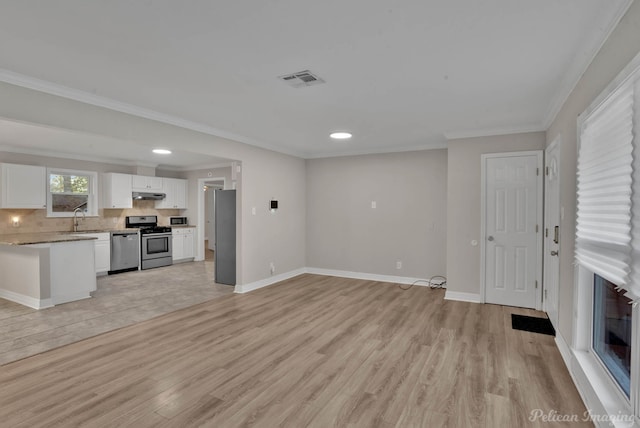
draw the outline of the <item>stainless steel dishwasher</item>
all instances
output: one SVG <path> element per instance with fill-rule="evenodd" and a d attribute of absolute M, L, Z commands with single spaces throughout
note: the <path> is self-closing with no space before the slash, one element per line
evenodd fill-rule
<path fill-rule="evenodd" d="M 109 274 L 118 273 L 138 269 L 140 257 L 139 235 L 138 231 L 118 231 L 116 232 L 111 232 L 111 264 Z"/>

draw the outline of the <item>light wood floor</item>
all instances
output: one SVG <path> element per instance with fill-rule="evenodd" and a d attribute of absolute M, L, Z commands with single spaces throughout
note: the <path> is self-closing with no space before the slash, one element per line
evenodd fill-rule
<path fill-rule="evenodd" d="M 205 257 L 205 261 L 214 261 L 214 251 L 210 249 L 209 248 L 209 241 L 207 240 L 204 241 Z"/>
<path fill-rule="evenodd" d="M 0 367 L 0 425 L 15 427 L 128 427 L 254 426 L 319 427 L 492 427 L 562 426 L 549 423 L 528 421 L 531 410 L 582 415 L 585 410 L 551 337 L 510 329 L 510 313 L 539 314 L 534 312 L 498 306 L 444 301 L 444 292 L 416 286 L 406 292 L 391 284 L 308 275 L 246 294 L 226 296 Z"/>
<path fill-rule="evenodd" d="M 64 304 L 41 310 L 36 310 L 0 298 L 0 365 L 11 362 L 100 334 L 127 326 L 228 294 L 233 294 L 234 287 L 214 283 L 213 262 L 189 262 L 148 270 L 128 272 L 98 278 L 96 291 L 92 293 L 92 298 Z"/>

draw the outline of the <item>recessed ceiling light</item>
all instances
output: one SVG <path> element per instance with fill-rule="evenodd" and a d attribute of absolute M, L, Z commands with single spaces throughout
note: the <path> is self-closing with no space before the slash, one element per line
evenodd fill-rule
<path fill-rule="evenodd" d="M 172 152 L 170 150 L 164 149 L 153 149 L 152 152 L 158 154 L 171 154 Z"/>
<path fill-rule="evenodd" d="M 348 132 L 334 132 L 330 134 L 330 138 L 342 140 L 345 139 L 350 139 L 352 136 L 352 134 Z"/>

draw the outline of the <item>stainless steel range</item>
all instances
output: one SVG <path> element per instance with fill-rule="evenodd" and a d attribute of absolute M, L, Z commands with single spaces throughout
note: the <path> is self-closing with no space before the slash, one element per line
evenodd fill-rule
<path fill-rule="evenodd" d="M 171 227 L 157 226 L 157 216 L 126 216 L 126 228 L 136 228 L 140 229 L 141 251 L 141 269 L 147 269 L 164 266 L 172 265 L 172 236 Z"/>

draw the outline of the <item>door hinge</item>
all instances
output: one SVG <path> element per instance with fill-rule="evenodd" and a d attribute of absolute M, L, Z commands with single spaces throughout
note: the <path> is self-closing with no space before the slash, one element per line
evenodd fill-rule
<path fill-rule="evenodd" d="M 536 168 L 536 176 L 539 176 L 539 168 Z"/>
<path fill-rule="evenodd" d="M 536 224 L 536 228 L 535 229 L 537 234 L 539 231 L 539 226 L 540 225 Z"/>
<path fill-rule="evenodd" d="M 547 295 L 548 290 L 546 288 L 544 291 L 544 300 L 547 300 L 548 296 Z"/>
<path fill-rule="evenodd" d="M 535 283 L 535 287 L 537 290 L 538 286 L 538 282 L 536 279 Z"/>
<path fill-rule="evenodd" d="M 549 237 L 548 236 L 549 229 L 547 228 L 545 228 L 545 237 Z"/>
<path fill-rule="evenodd" d="M 548 177 L 549 173 L 549 169 L 548 165 L 545 169 L 545 173 Z"/>

